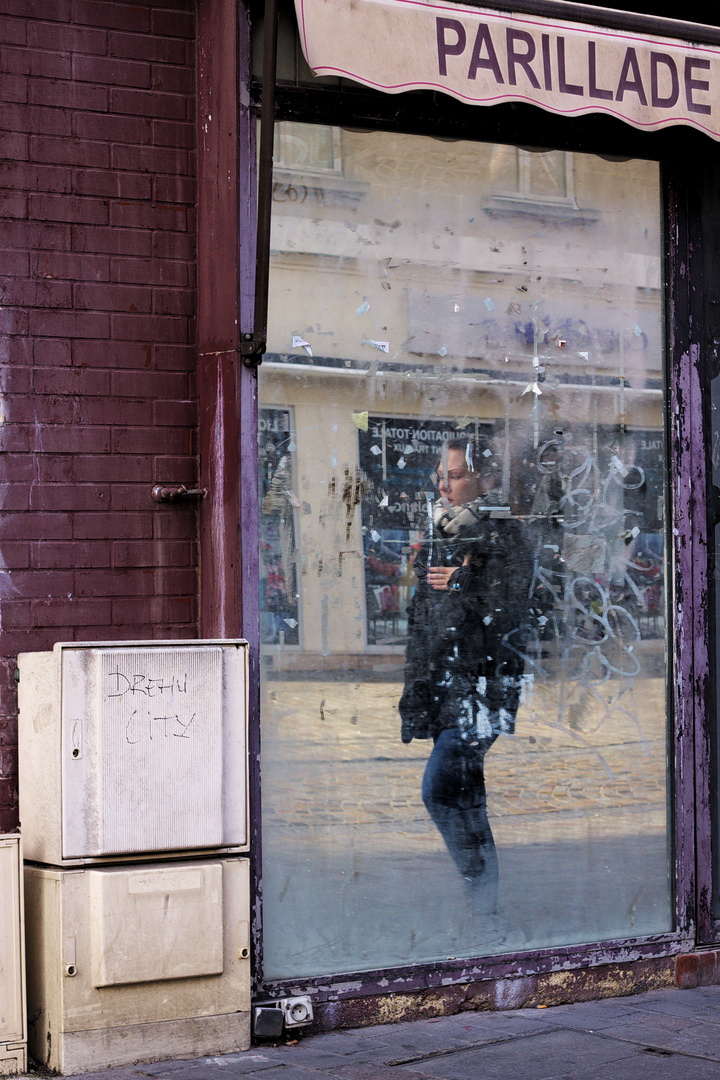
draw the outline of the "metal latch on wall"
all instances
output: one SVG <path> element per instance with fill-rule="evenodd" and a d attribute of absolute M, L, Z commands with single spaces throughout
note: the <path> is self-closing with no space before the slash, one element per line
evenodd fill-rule
<path fill-rule="evenodd" d="M 188 488 L 185 484 L 173 485 L 166 485 L 156 484 L 152 490 L 152 498 L 157 502 L 171 502 L 188 499 L 201 499 L 207 496 L 207 488 Z"/>
<path fill-rule="evenodd" d="M 239 351 L 241 355 L 243 364 L 247 367 L 252 369 L 256 369 L 262 361 L 262 357 L 266 350 L 266 342 L 263 338 L 259 338 L 249 332 L 242 335 Z M 260 274 L 256 275 L 260 278 L 261 274 L 267 275 L 267 269 L 263 267 Z M 264 322 L 268 321 L 265 316 Z"/>

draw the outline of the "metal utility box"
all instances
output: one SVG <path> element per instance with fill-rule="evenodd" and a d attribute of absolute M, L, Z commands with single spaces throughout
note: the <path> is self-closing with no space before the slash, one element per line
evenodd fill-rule
<path fill-rule="evenodd" d="M 247 643 L 243 641 L 179 641 L 112 644 L 57 644 L 52 652 L 19 655 L 19 791 L 25 857 L 31 861 L 58 866 L 80 865 L 181 852 L 242 852 L 248 849 L 247 754 Z"/>
<path fill-rule="evenodd" d="M 16 834 L 0 835 L 0 1076 L 7 1076 L 25 1072 L 27 1067 L 26 1050 L 25 992 L 25 969 L 23 943 L 24 928 L 22 861 L 20 837 Z"/>
<path fill-rule="evenodd" d="M 28 972 L 29 1052 L 38 1062 L 62 1073 L 77 1073 L 145 1061 L 224 1053 L 248 1048 L 250 1038 L 249 883 L 248 859 L 231 858 L 68 869 L 25 867 Z"/>

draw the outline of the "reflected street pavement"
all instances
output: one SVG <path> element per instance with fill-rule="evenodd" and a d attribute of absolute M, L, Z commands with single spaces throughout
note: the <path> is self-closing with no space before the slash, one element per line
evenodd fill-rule
<path fill-rule="evenodd" d="M 267 977 L 283 977 L 289 955 L 297 975 L 347 970 L 347 956 L 353 957 L 354 970 L 454 957 L 508 952 L 661 931 L 670 927 L 666 809 L 665 685 L 659 675 L 610 681 L 593 692 L 561 680 L 533 684 L 519 710 L 515 736 L 499 738 L 485 759 L 489 814 L 500 861 L 500 927 L 468 928 L 461 881 L 423 805 L 420 790 L 430 742 L 400 743 L 397 704 L 402 689 L 401 676 L 383 681 L 341 678 L 303 679 L 288 673 L 264 684 L 263 779 L 274 800 L 264 799 L 264 890 L 289 917 L 266 936 Z M 289 920 L 297 910 L 312 912 L 309 918 Z"/>

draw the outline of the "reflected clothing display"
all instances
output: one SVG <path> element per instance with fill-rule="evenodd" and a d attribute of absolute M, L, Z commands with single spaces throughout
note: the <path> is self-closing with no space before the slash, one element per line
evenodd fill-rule
<path fill-rule="evenodd" d="M 492 911 L 496 905 L 497 859 L 486 808 L 484 756 L 500 733 L 513 733 L 522 684 L 523 660 L 505 639 L 512 630 L 515 644 L 527 620 L 533 556 L 524 525 L 509 515 L 502 492 L 493 490 L 457 509 L 437 505 L 432 529 L 414 563 L 418 584 L 410 604 L 404 690 L 399 704 L 402 742 L 433 737 L 435 744 L 426 767 L 422 789 L 423 801 L 480 910 Z M 455 567 L 443 591 L 431 588 L 427 579 L 428 566 Z"/>

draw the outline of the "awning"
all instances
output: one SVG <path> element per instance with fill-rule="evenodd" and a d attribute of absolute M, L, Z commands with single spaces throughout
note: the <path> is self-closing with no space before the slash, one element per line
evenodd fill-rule
<path fill-rule="evenodd" d="M 316 75 L 340 75 L 389 94 L 418 89 L 441 91 L 467 103 L 487 106 L 507 102 L 526 102 L 560 115 L 573 116 L 599 112 L 608 114 L 648 132 L 672 125 L 688 125 L 720 140 L 720 47 L 520 13 L 506 13 L 435 0 L 295 0 L 301 43 L 306 60 Z"/>

